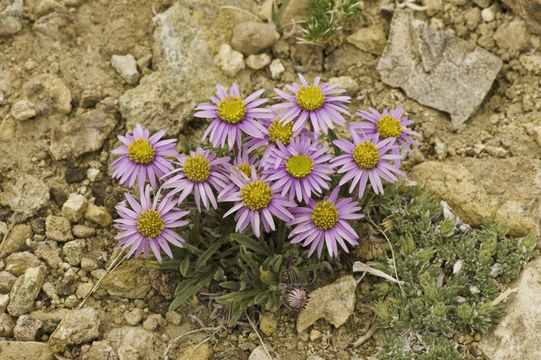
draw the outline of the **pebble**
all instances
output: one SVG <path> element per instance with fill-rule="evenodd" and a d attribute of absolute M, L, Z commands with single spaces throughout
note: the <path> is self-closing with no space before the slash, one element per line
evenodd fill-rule
<path fill-rule="evenodd" d="M 37 342 L 31 341 L 0 341 L 0 354 L 2 354 L 2 360 L 19 360 L 23 359 L 42 360 L 53 360 L 54 358 L 53 354 L 46 343 Z M 21 357 L 21 354 L 24 354 L 24 357 Z"/>
<path fill-rule="evenodd" d="M 139 308 L 134 308 L 133 310 L 125 312 L 124 314 L 124 318 L 127 324 L 131 326 L 136 326 L 142 320 L 143 314 L 143 310 Z"/>
<path fill-rule="evenodd" d="M 6 271 L 16 276 L 22 275 L 28 268 L 37 267 L 43 264 L 38 258 L 37 256 L 29 252 L 18 252 L 10 255 L 5 259 L 6 267 Z"/>
<path fill-rule="evenodd" d="M 529 45 L 530 33 L 522 19 L 516 18 L 512 22 L 503 24 L 503 25 L 498 27 L 494 34 L 494 38 L 499 48 L 510 51 L 511 53 L 521 51 L 527 49 Z"/>
<path fill-rule="evenodd" d="M 354 45 L 362 51 L 369 52 L 375 55 L 381 55 L 385 47 L 386 41 L 386 37 L 385 33 L 383 29 L 380 25 L 372 25 L 372 26 L 364 28 L 359 29 L 351 35 L 346 38 L 348 42 Z"/>
<path fill-rule="evenodd" d="M 42 328 L 42 332 L 49 334 L 53 332 L 56 328 L 58 324 L 69 312 L 69 310 L 64 308 L 59 309 L 45 310 L 38 310 L 34 311 L 29 314 L 30 317 L 41 321 L 43 324 Z"/>
<path fill-rule="evenodd" d="M 275 59 L 270 63 L 269 68 L 271 74 L 271 78 L 275 80 L 279 79 L 281 75 L 285 70 L 285 69 L 280 59 Z"/>
<path fill-rule="evenodd" d="M 346 90 L 350 93 L 356 93 L 360 88 L 357 81 L 350 76 L 342 76 L 338 77 L 333 77 L 329 79 L 329 84 L 332 85 L 337 84 L 339 88 L 342 88 Z"/>
<path fill-rule="evenodd" d="M 65 217 L 49 215 L 46 219 L 45 223 L 46 229 L 46 237 L 52 240 L 60 242 L 65 242 L 74 238 L 71 232 L 71 225 L 69 220 Z"/>
<path fill-rule="evenodd" d="M 315 290 L 309 294 L 310 300 L 306 306 L 299 314 L 297 318 L 297 331 L 299 334 L 321 318 L 325 319 L 336 327 L 342 326 L 353 312 L 355 305 L 355 291 L 357 286 L 357 282 L 353 276 L 349 275 L 340 278 L 333 283 L 322 287 Z"/>
<path fill-rule="evenodd" d="M 49 189 L 45 184 L 42 179 L 23 172 L 22 174 L 18 174 L 14 180 L 16 182 L 4 182 L 3 192 L 0 192 L 0 204 L 9 206 L 13 212 L 20 212 L 28 216 L 32 216 L 39 210 L 47 204 L 49 200 Z"/>
<path fill-rule="evenodd" d="M 68 262 L 72 266 L 78 266 L 80 263 L 84 252 L 85 246 L 85 240 L 81 239 L 75 239 L 77 240 L 70 241 L 63 246 L 62 251 L 63 256 L 66 262 Z"/>
<path fill-rule="evenodd" d="M 32 229 L 30 225 L 22 224 L 16 224 L 11 230 L 0 246 L 0 257 L 3 257 L 14 252 L 24 249 L 26 246 L 26 240 L 32 238 L 33 234 Z"/>
<path fill-rule="evenodd" d="M 87 171 L 87 178 L 92 182 L 97 181 L 95 180 L 100 180 L 102 177 L 101 171 L 99 169 L 89 168 Z"/>
<path fill-rule="evenodd" d="M 494 20 L 495 16 L 495 15 L 494 11 L 492 7 L 490 7 L 483 9 L 481 12 L 481 17 L 484 22 L 491 22 Z"/>
<path fill-rule="evenodd" d="M 182 318 L 180 314 L 174 311 L 172 312 L 168 311 L 165 316 L 166 316 L 167 321 L 174 325 L 180 325 L 181 321 Z"/>
<path fill-rule="evenodd" d="M 70 167 L 66 169 L 65 175 L 65 179 L 68 184 L 77 183 L 82 182 L 85 178 L 86 173 L 86 169 L 84 167 L 80 167 L 72 168 Z"/>
<path fill-rule="evenodd" d="M 62 260 L 59 253 L 61 249 L 55 248 L 51 248 L 51 244 L 39 243 L 34 253 L 40 258 L 45 260 L 49 266 L 54 269 L 58 268 Z"/>
<path fill-rule="evenodd" d="M 231 46 L 235 49 L 247 55 L 256 54 L 273 45 L 280 39 L 280 35 L 277 30 L 275 25 L 273 23 L 251 22 L 244 22 L 238 24 L 233 28 L 231 42 Z"/>
<path fill-rule="evenodd" d="M 83 283 L 78 285 L 76 292 L 76 295 L 78 299 L 83 299 L 87 297 L 91 292 L 93 288 L 93 283 L 89 282 L 85 283 Z"/>
<path fill-rule="evenodd" d="M 81 260 L 81 269 L 84 271 L 92 271 L 98 268 L 98 265 L 94 259 L 83 257 Z"/>
<path fill-rule="evenodd" d="M 227 76 L 233 77 L 241 70 L 245 68 L 245 64 L 244 62 L 242 53 L 237 51 L 233 49 L 227 44 L 222 44 L 220 48 L 218 53 L 215 58 L 215 62 L 224 72 Z"/>
<path fill-rule="evenodd" d="M 252 352 L 249 356 L 248 360 L 269 360 L 269 359 L 265 350 L 262 345 L 258 345 Z M 269 353 L 271 355 L 271 359 L 270 360 L 280 360 L 280 356 L 268 345 L 267 344 L 266 349 Z"/>
<path fill-rule="evenodd" d="M 0 313 L 3 313 L 7 307 L 7 306 L 9 303 L 9 294 L 0 294 Z"/>
<path fill-rule="evenodd" d="M 3 313 L 1 314 L 0 315 L 0 336 L 11 337 L 13 333 L 13 327 L 14 329 L 15 324 L 12 319 L 8 314 L 4 313 Z"/>
<path fill-rule="evenodd" d="M 67 196 L 64 191 L 58 188 L 54 187 L 50 188 L 49 193 L 51 198 L 60 208 L 67 199 Z"/>
<path fill-rule="evenodd" d="M 64 302 L 65 307 L 71 309 L 75 307 L 79 304 L 79 301 L 76 295 L 71 295 L 67 297 Z"/>
<path fill-rule="evenodd" d="M 103 96 L 101 95 L 97 92 L 93 90 L 84 90 L 81 94 L 81 106 L 84 108 L 89 108 L 94 106 L 102 100 Z"/>
<path fill-rule="evenodd" d="M 10 292 L 13 285 L 17 278 L 17 277 L 7 271 L 1 271 L 0 274 L 0 294 L 4 294 Z"/>
<path fill-rule="evenodd" d="M 43 325 L 43 322 L 37 319 L 32 318 L 26 315 L 23 315 L 18 318 L 17 322 L 13 331 L 15 339 L 21 341 L 34 341 L 37 336 L 39 331 Z"/>
<path fill-rule="evenodd" d="M 97 233 L 96 232 L 95 228 L 89 226 L 76 224 L 72 228 L 72 233 L 78 238 L 88 238 L 95 235 Z"/>
<path fill-rule="evenodd" d="M 271 313 L 266 313 L 264 314 L 260 314 L 259 318 L 261 331 L 267 336 L 271 336 L 273 334 L 277 327 L 277 322 L 273 314 Z"/>
<path fill-rule="evenodd" d="M 105 341 L 95 341 L 89 349 L 81 355 L 81 360 L 119 360 L 118 356 L 115 353 L 113 348 Z"/>
<path fill-rule="evenodd" d="M 45 275 L 44 267 L 40 266 L 41 267 L 28 268 L 23 275 L 22 275 L 16 280 L 10 293 L 10 301 L 7 309 L 10 315 L 14 316 L 18 316 L 29 313 L 33 310 L 35 300 L 41 289 Z"/>
<path fill-rule="evenodd" d="M 45 232 L 45 223 L 43 219 L 41 218 L 35 218 L 31 220 L 31 226 L 34 233 L 39 234 L 44 234 Z"/>
<path fill-rule="evenodd" d="M 139 360 L 141 359 L 136 348 L 130 345 L 124 345 L 120 347 L 117 350 L 120 360 Z"/>
<path fill-rule="evenodd" d="M 143 323 L 143 328 L 150 331 L 154 331 L 163 321 L 163 317 L 159 314 L 151 314 Z"/>
<path fill-rule="evenodd" d="M 266 53 L 261 53 L 263 54 L 255 55 L 249 55 L 246 60 L 246 65 L 251 69 L 255 70 L 259 70 L 265 67 L 270 64 L 271 60 L 270 56 Z"/>
<path fill-rule="evenodd" d="M 76 193 L 72 193 L 67 200 L 62 207 L 61 214 L 72 222 L 76 222 L 81 219 L 85 211 L 88 204 L 86 198 L 81 195 Z"/>
<path fill-rule="evenodd" d="M 106 227 L 112 224 L 113 220 L 107 209 L 103 206 L 97 206 L 93 204 L 88 204 L 84 217 L 88 220 L 92 221 L 103 227 Z"/>
<path fill-rule="evenodd" d="M 198 346 L 196 344 L 190 345 L 184 347 L 181 352 L 175 360 L 209 360 L 213 357 L 212 351 L 210 347 L 206 342 Z M 234 359 L 234 357 L 231 357 L 227 359 Z"/>
<path fill-rule="evenodd" d="M 99 336 L 99 327 L 101 322 L 96 311 L 92 308 L 82 308 L 84 309 L 73 310 L 68 313 L 61 321 L 56 329 L 51 335 L 49 341 L 49 345 L 53 352 L 60 352 L 65 350 L 68 345 L 75 345 L 91 341 Z"/>
<path fill-rule="evenodd" d="M 151 287 L 148 267 L 145 266 L 143 261 L 137 260 L 131 260 L 122 264 L 113 272 L 108 273 L 104 278 L 101 286 L 108 291 L 109 295 L 113 296 L 117 296 L 134 299 L 141 299 L 145 297 Z"/>
<path fill-rule="evenodd" d="M 12 107 L 11 112 L 14 118 L 17 120 L 21 121 L 29 119 L 34 117 L 38 114 L 37 113 L 33 105 L 33 104 L 28 101 L 24 100 L 20 100 L 15 103 Z"/>
<path fill-rule="evenodd" d="M 139 79 L 140 75 L 137 69 L 137 64 L 135 59 L 132 54 L 128 54 L 123 56 L 119 55 L 113 55 L 111 60 L 111 64 L 113 67 L 125 82 L 132 85 L 137 84 Z"/>

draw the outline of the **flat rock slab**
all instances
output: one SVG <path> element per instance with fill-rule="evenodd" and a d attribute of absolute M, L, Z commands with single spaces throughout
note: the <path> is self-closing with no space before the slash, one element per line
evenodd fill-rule
<path fill-rule="evenodd" d="M 302 332 L 321 318 L 325 319 L 337 328 L 343 325 L 354 311 L 355 303 L 355 290 L 357 286 L 357 282 L 353 276 L 349 275 L 340 278 L 330 285 L 324 286 L 316 290 L 309 294 L 309 301 L 305 308 L 299 314 L 297 321 L 297 333 Z"/>
<path fill-rule="evenodd" d="M 493 82 L 502 65 L 501 59 L 487 51 L 477 46 L 472 48 L 466 41 L 429 27 L 426 23 L 413 18 L 411 12 L 404 10 L 396 10 L 393 17 L 387 44 L 377 67 L 383 82 L 388 85 L 402 88 L 407 95 L 420 103 L 450 113 L 454 128 L 463 124 L 480 105 Z"/>
<path fill-rule="evenodd" d="M 84 154 L 98 150 L 102 147 L 103 143 L 116 125 L 117 120 L 112 111 L 97 109 L 85 113 L 53 130 L 50 132 L 51 144 L 49 150 L 54 160 L 61 160 L 69 158 L 76 158 Z"/>
<path fill-rule="evenodd" d="M 524 236 L 541 225 L 541 205 L 538 200 L 541 196 L 541 161 L 524 157 L 512 157 L 505 159 L 484 159 L 468 158 L 457 161 L 428 161 L 415 166 L 408 174 L 410 178 L 448 203 L 456 214 L 466 223 L 477 226 L 484 221 L 502 222 L 507 220 L 510 226 L 509 233 L 515 236 Z"/>
<path fill-rule="evenodd" d="M 539 360 L 541 352 L 541 333 L 540 329 L 541 319 L 541 279 L 541 258 L 537 258 L 526 266 L 519 278 L 509 287 L 519 289 L 515 294 L 510 295 L 509 300 L 505 307 L 506 314 L 500 323 L 491 331 L 482 338 L 479 347 L 489 360 L 508 360 L 512 359 L 531 360 Z"/>
<path fill-rule="evenodd" d="M 54 359 L 53 354 L 48 345 L 44 343 L 29 341 L 0 341 L 0 359 L 5 360 L 50 360 Z"/>
<path fill-rule="evenodd" d="M 6 184 L 4 186 L 4 191 L 0 193 L 0 204 L 8 206 L 14 211 L 24 213 L 25 215 L 32 216 L 46 204 L 49 199 L 49 189 L 45 183 L 39 178 L 32 175 L 19 173 L 16 177 Z"/>

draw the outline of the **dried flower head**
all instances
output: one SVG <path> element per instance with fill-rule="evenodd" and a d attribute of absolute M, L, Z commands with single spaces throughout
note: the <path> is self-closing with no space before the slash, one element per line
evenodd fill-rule
<path fill-rule="evenodd" d="M 309 298 L 305 289 L 301 288 L 292 288 L 286 295 L 286 302 L 288 306 L 294 309 L 299 310 L 303 309 L 306 305 L 308 302 Z"/>

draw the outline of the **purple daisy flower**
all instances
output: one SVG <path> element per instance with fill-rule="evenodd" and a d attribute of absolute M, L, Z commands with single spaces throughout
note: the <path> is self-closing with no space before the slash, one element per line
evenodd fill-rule
<path fill-rule="evenodd" d="M 114 239 L 122 239 L 119 243 L 123 249 L 131 247 L 127 255 L 129 259 L 135 251 L 135 257 L 139 257 L 143 251 L 146 259 L 148 257 L 149 249 L 153 252 L 158 262 L 161 263 L 162 259 L 160 252 L 161 248 L 171 259 L 174 256 L 168 243 L 179 247 L 183 246 L 184 239 L 174 231 L 172 229 L 186 225 L 189 221 L 179 220 L 190 212 L 188 211 L 180 211 L 174 207 L 174 202 L 169 195 L 161 198 L 159 193 L 153 197 L 155 198 L 151 203 L 150 192 L 150 187 L 148 184 L 143 192 L 141 192 L 140 203 L 135 200 L 132 195 L 126 192 L 125 196 L 129 206 L 122 202 L 115 207 L 121 218 L 114 220 L 116 228 L 123 230 L 120 234 L 116 235 Z"/>
<path fill-rule="evenodd" d="M 242 136 L 241 131 L 255 138 L 263 138 L 263 134 L 265 130 L 263 126 L 258 120 L 273 117 L 270 111 L 264 108 L 257 107 L 268 101 L 269 99 L 259 98 L 265 89 L 258 90 L 244 99 L 241 99 L 237 85 L 233 84 L 228 95 L 223 87 L 217 84 L 217 92 L 219 97 L 211 96 L 210 98 L 213 103 L 202 103 L 197 106 L 195 110 L 201 110 L 193 115 L 202 118 L 209 118 L 214 119 L 205 132 L 202 138 L 203 141 L 210 134 L 209 141 L 215 147 L 223 147 L 227 138 L 229 150 L 232 150 L 235 142 L 240 150 L 242 143 Z"/>
<path fill-rule="evenodd" d="M 234 159 L 232 169 L 234 173 L 240 171 L 246 175 L 247 177 L 251 177 L 252 167 L 258 169 L 259 163 L 257 160 L 258 154 L 249 157 L 249 153 L 245 147 L 240 150 L 236 158 Z"/>
<path fill-rule="evenodd" d="M 236 204 L 228 211 L 224 215 L 224 217 L 236 212 L 234 219 L 237 221 L 235 231 L 241 233 L 250 223 L 253 232 L 256 237 L 260 237 L 260 225 L 262 222 L 265 232 L 276 229 L 274 224 L 273 215 L 284 221 L 293 220 L 293 216 L 288 209 L 296 205 L 279 195 L 275 185 L 270 182 L 264 177 L 258 175 L 255 168 L 253 166 L 250 178 L 241 172 L 237 172 L 231 175 L 231 183 L 224 188 L 218 195 L 218 200 L 225 202 L 232 201 Z"/>
<path fill-rule="evenodd" d="M 301 74 L 298 74 L 302 84 L 294 83 L 285 87 L 294 94 L 289 94 L 276 88 L 275 91 L 279 97 L 287 101 L 271 106 L 271 110 L 281 111 L 280 116 L 285 119 L 284 123 L 294 120 L 293 132 L 296 132 L 305 126 L 309 118 L 315 135 L 319 134 L 321 128 L 326 135 L 328 130 L 334 128 L 334 123 L 343 126 L 346 122 L 341 113 L 349 115 L 347 105 L 342 104 L 350 102 L 350 96 L 335 96 L 333 95 L 345 92 L 345 90 L 336 88 L 339 84 L 331 85 L 327 83 L 319 83 L 320 79 L 317 76 L 313 83 L 309 84 Z"/>
<path fill-rule="evenodd" d="M 125 136 L 119 135 L 118 138 L 124 145 L 112 150 L 111 153 L 123 155 L 111 164 L 111 169 L 114 169 L 112 177 L 121 179 L 118 181 L 122 185 L 127 184 L 130 188 L 134 183 L 138 176 L 138 184 L 141 192 L 147 178 L 150 182 L 152 188 L 157 189 L 157 179 L 174 169 L 171 164 L 164 156 L 174 156 L 179 155 L 175 149 L 175 139 L 159 140 L 165 133 L 164 129 L 149 137 L 149 130 L 143 128 L 137 123 L 132 136 L 128 132 Z"/>
<path fill-rule="evenodd" d="M 377 136 L 360 138 L 357 133 L 351 132 L 353 142 L 340 138 L 332 143 L 346 153 L 336 157 L 331 161 L 338 166 L 342 166 L 336 173 L 345 173 L 340 181 L 339 187 L 353 179 L 348 192 L 352 193 L 358 184 L 358 194 L 359 200 L 363 195 L 368 181 L 368 179 L 376 195 L 384 192 L 381 178 L 393 183 L 397 181 L 396 175 L 404 176 L 404 174 L 398 167 L 396 160 L 401 160 L 401 155 L 397 154 L 396 147 L 395 138 L 390 138 L 383 140 L 379 139 Z M 395 161 L 394 165 L 387 161 Z"/>
<path fill-rule="evenodd" d="M 198 147 L 195 152 L 191 151 L 189 156 L 183 154 L 177 156 L 176 164 L 178 168 L 170 172 L 167 176 L 172 176 L 161 186 L 165 189 L 172 188 L 171 195 L 180 192 L 177 202 L 182 203 L 187 196 L 193 193 L 196 205 L 199 212 L 201 212 L 201 202 L 208 211 L 211 205 L 217 210 L 217 203 L 212 187 L 217 191 L 221 191 L 228 181 L 226 174 L 231 166 L 228 162 L 230 157 L 216 158 L 216 154 L 209 152 Z"/>
<path fill-rule="evenodd" d="M 298 243 L 303 241 L 303 248 L 311 244 L 308 256 L 309 258 L 317 247 L 319 259 L 325 243 L 330 257 L 338 256 L 338 243 L 346 253 L 350 253 L 345 241 L 352 245 L 358 245 L 358 235 L 349 224 L 348 220 L 364 218 L 364 214 L 357 213 L 361 209 L 357 202 L 353 202 L 351 198 L 344 198 L 338 199 L 339 186 L 333 190 L 330 196 L 326 197 L 321 201 L 310 199 L 306 207 L 298 207 L 293 209 L 295 219 L 288 222 L 289 226 L 297 225 L 290 233 L 288 237 L 292 238 L 291 243 Z"/>
<path fill-rule="evenodd" d="M 308 136 L 300 136 L 289 143 L 286 147 L 280 143 L 277 144 L 279 151 L 276 157 L 279 158 L 279 165 L 275 168 L 270 168 L 264 172 L 268 175 L 268 181 L 275 181 L 275 186 L 280 189 L 282 197 L 289 193 L 289 200 L 293 202 L 295 195 L 299 202 L 303 201 L 307 204 L 313 193 L 321 197 L 322 189 L 329 189 L 328 183 L 331 179 L 329 175 L 334 173 L 333 165 L 325 163 L 333 158 L 327 153 L 328 147 L 312 141 Z"/>
<path fill-rule="evenodd" d="M 395 110 L 388 110 L 386 109 L 380 114 L 376 109 L 370 108 L 371 113 L 364 111 L 358 111 L 354 113 L 369 121 L 367 122 L 354 122 L 350 123 L 350 131 L 353 132 L 359 130 L 364 136 L 371 137 L 378 135 L 380 139 L 397 138 L 398 142 L 411 154 L 413 155 L 412 151 L 409 145 L 418 146 L 418 143 L 411 137 L 414 136 L 420 137 L 420 134 L 405 127 L 414 123 L 414 122 L 403 117 L 402 118 L 403 108 L 400 107 Z"/>

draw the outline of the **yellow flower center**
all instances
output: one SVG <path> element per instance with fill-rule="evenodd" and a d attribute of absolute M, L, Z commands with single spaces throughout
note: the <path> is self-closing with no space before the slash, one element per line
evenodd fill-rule
<path fill-rule="evenodd" d="M 313 162 L 310 156 L 304 154 L 300 154 L 289 158 L 286 162 L 286 169 L 289 174 L 296 178 L 303 178 L 311 173 L 313 169 Z"/>
<path fill-rule="evenodd" d="M 333 204 L 329 199 L 325 201 L 321 201 L 317 203 L 313 210 L 312 219 L 315 225 L 322 230 L 326 230 L 333 227 L 338 221 L 338 212 Z"/>
<path fill-rule="evenodd" d="M 230 124 L 235 124 L 241 121 L 244 117 L 247 111 L 246 106 L 244 102 L 241 98 L 237 96 L 236 99 L 233 95 L 229 95 L 219 102 L 217 108 L 218 114 L 220 119 Z"/>
<path fill-rule="evenodd" d="M 275 142 L 278 140 L 284 145 L 288 145 L 293 134 L 292 127 L 293 129 L 293 123 L 292 121 L 286 124 L 282 124 L 281 119 L 282 118 L 278 118 L 271 123 L 269 127 L 269 133 L 268 133 L 270 141 Z"/>
<path fill-rule="evenodd" d="M 242 171 L 249 179 L 251 176 L 251 170 L 252 168 L 250 164 L 242 162 L 239 166 L 236 167 L 237 171 L 239 170 Z"/>
<path fill-rule="evenodd" d="M 356 163 L 360 167 L 364 169 L 369 169 L 373 168 L 377 165 L 380 160 L 380 154 L 377 146 L 370 141 L 365 141 L 367 142 L 362 142 L 357 145 L 353 152 L 353 158 Z"/>
<path fill-rule="evenodd" d="M 154 160 L 155 154 L 155 150 L 148 140 L 143 138 L 139 138 L 131 141 L 128 147 L 128 157 L 133 161 L 139 164 L 143 164 L 144 165 L 148 164 Z"/>
<path fill-rule="evenodd" d="M 272 191 L 268 185 L 264 181 L 259 180 L 251 182 L 245 186 L 241 190 L 240 195 L 245 205 L 252 210 L 259 210 L 268 206 L 273 196 Z"/>
<path fill-rule="evenodd" d="M 399 120 L 397 120 L 394 116 L 386 115 L 381 117 L 378 121 L 377 126 L 377 130 L 381 138 L 384 139 L 392 137 L 399 137 L 403 129 L 402 125 L 401 125 Z"/>
<path fill-rule="evenodd" d="M 148 238 L 151 239 L 161 234 L 161 233 L 164 228 L 164 221 L 158 211 L 151 209 L 142 212 L 137 221 L 137 229 L 139 233 Z"/>
<path fill-rule="evenodd" d="M 185 174 L 188 179 L 194 182 L 202 182 L 208 179 L 210 172 L 210 162 L 205 156 L 200 154 L 195 154 L 197 155 L 190 156 L 185 159 L 183 170 Z"/>
<path fill-rule="evenodd" d="M 297 103 L 304 109 L 310 111 L 314 111 L 320 109 L 324 103 L 325 97 L 321 90 L 319 86 L 315 86 L 311 84 L 306 87 L 303 85 L 300 86 L 300 90 L 297 92 L 296 97 Z"/>

